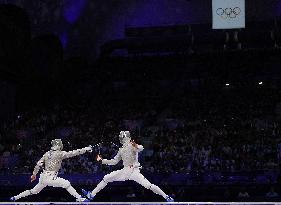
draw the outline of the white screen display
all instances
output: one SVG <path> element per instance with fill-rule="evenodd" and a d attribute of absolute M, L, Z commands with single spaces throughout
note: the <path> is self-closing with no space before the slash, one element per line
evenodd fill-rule
<path fill-rule="evenodd" d="M 212 0 L 212 4 L 213 22 L 213 29 L 230 29 L 241 28 L 245 28 L 245 0 Z"/>

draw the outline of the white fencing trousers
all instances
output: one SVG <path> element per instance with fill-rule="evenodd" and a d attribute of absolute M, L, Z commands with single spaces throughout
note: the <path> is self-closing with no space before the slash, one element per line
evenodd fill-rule
<path fill-rule="evenodd" d="M 168 196 L 157 186 L 151 183 L 140 173 L 140 169 L 139 168 L 135 168 L 125 167 L 123 169 L 111 172 L 110 174 L 105 175 L 103 179 L 92 192 L 91 195 L 94 196 L 108 184 L 106 183 L 117 181 L 121 181 L 132 180 L 138 183 L 147 189 L 149 189 L 153 191 L 155 193 L 162 196 L 162 197 L 167 198 Z"/>
<path fill-rule="evenodd" d="M 73 196 L 77 199 L 80 199 L 81 197 L 77 192 L 71 185 L 69 181 L 62 178 L 57 177 L 57 174 L 54 172 L 48 171 L 44 171 L 44 172 L 40 174 L 39 182 L 33 189 L 25 191 L 16 196 L 15 197 L 16 200 L 20 199 L 20 198 L 35 194 L 38 194 L 41 190 L 47 186 L 58 187 L 64 188 Z"/>

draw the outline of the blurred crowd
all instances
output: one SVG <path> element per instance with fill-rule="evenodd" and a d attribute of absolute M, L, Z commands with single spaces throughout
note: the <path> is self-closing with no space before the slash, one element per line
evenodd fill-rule
<path fill-rule="evenodd" d="M 180 115 L 185 124 L 179 129 L 162 131 L 155 134 L 154 153 L 152 156 L 152 166 L 155 171 L 166 170 L 171 173 L 176 171 L 181 172 L 188 172 L 192 170 L 205 171 L 246 171 L 270 169 L 278 168 L 280 147 L 280 121 L 276 109 L 279 93 L 269 89 L 259 89 L 255 89 L 235 91 L 227 91 L 219 93 L 209 93 L 208 91 L 194 95 L 190 98 L 185 98 L 173 101 L 165 114 L 167 118 L 174 118 Z"/>
<path fill-rule="evenodd" d="M 141 108 L 140 103 L 124 103 L 122 99 L 116 99 L 107 104 L 103 101 L 99 106 L 106 110 L 95 110 L 95 104 L 84 109 L 81 105 L 74 107 L 56 104 L 47 108 L 37 108 L 17 116 L 15 120 L 4 123 L 2 127 L 1 138 L 0 152 L 1 156 L 1 173 L 31 173 L 36 162 L 44 153 L 50 149 L 50 141 L 55 138 L 62 138 L 64 142 L 64 150 L 71 150 L 103 142 L 100 148 L 96 147 L 95 152 L 64 161 L 62 166 L 61 173 L 88 173 L 107 172 L 111 167 L 103 166 L 95 162 L 95 155 L 99 152 L 106 158 L 114 157 L 118 149 L 118 134 L 120 130 L 127 129 L 131 131 L 134 139 L 145 146 L 145 150 L 139 157 L 145 171 L 152 173 L 187 173 L 193 171 L 227 171 L 232 172 L 277 169 L 279 164 L 281 150 L 280 135 L 280 114 L 278 109 L 280 94 L 277 89 L 259 87 L 261 88 L 235 89 L 228 88 L 215 91 L 206 90 L 194 91 L 187 91 L 183 95 L 166 102 L 165 106 L 160 108 L 160 104 L 156 103 L 151 99 Z M 10 158 L 13 162 L 4 162 Z"/>

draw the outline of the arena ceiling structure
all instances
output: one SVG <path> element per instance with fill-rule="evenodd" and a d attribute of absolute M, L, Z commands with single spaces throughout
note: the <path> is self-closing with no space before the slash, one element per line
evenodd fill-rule
<path fill-rule="evenodd" d="M 184 0 L 129 0 L 131 1 L 123 0 L 97 0 L 93 1 L 87 0 L 72 0 L 50 1 L 14 0 L 0 0 L 0 4 L 13 4 L 25 9 L 28 13 L 30 19 L 32 36 L 35 36 L 39 34 L 52 33 L 59 37 L 64 48 L 65 55 L 78 55 L 86 56 L 90 59 L 95 58 L 99 53 L 99 47 L 109 40 L 124 38 L 125 36 L 124 31 L 126 27 L 159 26 L 172 25 L 202 24 L 211 23 L 212 19 L 211 0 L 192 0 L 188 1 Z M 247 21 L 260 21 L 272 18 L 281 14 L 281 0 L 248 0 L 246 3 L 246 17 Z"/>

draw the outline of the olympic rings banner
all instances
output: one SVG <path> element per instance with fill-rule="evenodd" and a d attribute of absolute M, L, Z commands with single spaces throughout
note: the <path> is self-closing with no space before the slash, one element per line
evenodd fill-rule
<path fill-rule="evenodd" d="M 213 22 L 213 29 L 230 29 L 241 28 L 245 28 L 245 0 L 212 0 L 212 4 Z"/>

